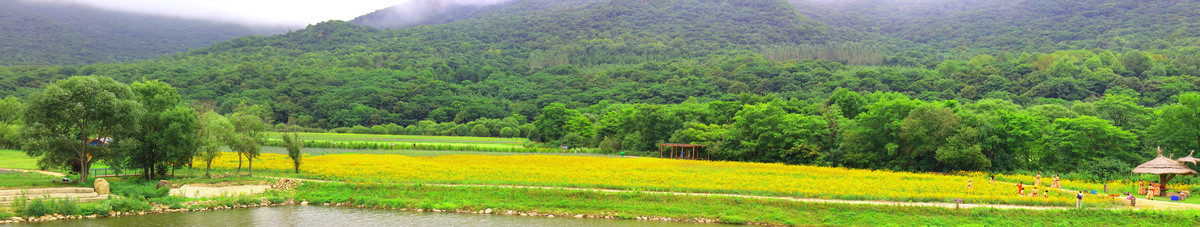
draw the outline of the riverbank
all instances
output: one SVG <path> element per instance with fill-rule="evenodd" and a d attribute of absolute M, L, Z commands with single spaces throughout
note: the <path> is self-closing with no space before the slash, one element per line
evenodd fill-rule
<path fill-rule="evenodd" d="M 418 211 L 516 215 L 527 216 L 631 219 L 635 220 L 770 225 L 849 225 L 853 226 L 898 225 L 906 226 L 925 225 L 1091 225 L 1114 226 L 1141 225 L 1193 226 L 1200 224 L 1200 211 L 1178 211 L 1174 212 L 1111 210 L 1003 210 L 986 208 L 956 209 L 925 207 L 815 203 L 768 199 L 729 197 L 701 197 L 664 194 L 555 190 L 490 187 L 447 187 L 443 186 L 328 183 L 306 183 L 295 191 L 297 199 L 306 199 L 312 204 L 367 208 L 394 209 Z"/>
<path fill-rule="evenodd" d="M 115 210 L 102 214 L 78 215 L 45 215 L 32 218 L 5 218 L 1 223 L 38 222 L 184 212 L 208 211 L 271 206 L 305 205 L 466 214 L 524 216 L 550 218 L 586 218 L 673 222 L 743 224 L 778 226 L 832 225 L 847 226 L 902 225 L 906 226 L 923 225 L 1073 225 L 1132 226 L 1143 225 L 1194 226 L 1200 224 L 1200 211 L 1191 211 L 1061 210 L 994 209 L 988 208 L 954 209 L 931 207 L 820 203 L 804 202 L 774 199 L 719 196 L 694 196 L 652 193 L 540 189 L 496 187 L 459 187 L 420 185 L 399 185 L 308 182 L 288 190 L 273 190 L 257 196 L 229 197 L 190 200 L 177 197 L 165 197 L 143 201 L 148 207 L 143 210 Z"/>

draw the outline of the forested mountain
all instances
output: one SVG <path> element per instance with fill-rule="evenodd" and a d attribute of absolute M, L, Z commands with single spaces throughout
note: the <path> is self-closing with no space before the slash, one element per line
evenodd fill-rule
<path fill-rule="evenodd" d="M 732 71 L 744 63 L 754 61 L 751 46 L 776 43 L 821 43 L 825 33 L 783 1 L 747 1 L 693 0 L 648 1 L 629 0 L 581 1 L 520 0 L 501 4 L 487 16 L 441 24 L 391 30 L 383 30 L 337 21 L 321 23 L 283 35 L 244 37 L 152 61 L 84 66 L 42 67 L 11 67 L 0 71 L 8 90 L 10 95 L 68 75 L 89 74 L 112 76 L 120 80 L 159 79 L 179 87 L 187 99 L 219 102 L 224 109 L 243 101 L 272 103 L 280 118 L 296 117 L 309 126 L 331 127 L 384 123 L 409 123 L 428 118 L 447 121 L 506 116 L 516 113 L 532 116 L 545 104 L 562 101 L 576 106 L 603 101 L 677 103 L 693 96 L 714 99 L 723 95 L 733 85 L 735 93 L 751 88 L 745 83 L 755 83 L 755 76 L 709 72 L 723 62 L 730 61 L 721 70 Z M 779 72 L 761 72 L 765 76 L 775 77 Z"/>
<path fill-rule="evenodd" d="M 720 159 L 928 171 L 1043 169 L 1071 172 L 1092 161 L 1109 170 L 1141 160 L 1149 146 L 1166 145 L 1174 152 L 1198 143 L 1200 132 L 1164 129 L 1185 128 L 1200 101 L 1200 71 L 1200 47 L 1193 45 L 1192 4 L 1181 1 L 974 1 L 970 0 L 789 2 L 784 0 L 514 0 L 487 6 L 444 7 L 395 26 L 374 24 L 388 15 L 385 9 L 352 22 L 328 21 L 282 35 L 242 37 L 151 60 L 74 66 L 0 66 L 0 96 L 24 97 L 53 81 L 80 75 L 102 75 L 127 83 L 153 78 L 177 87 L 186 101 L 215 104 L 219 112 L 230 112 L 238 106 L 255 105 L 265 118 L 311 128 L 402 134 L 520 136 L 551 144 L 597 147 L 607 150 L 651 151 L 661 142 L 703 143 Z M 1067 162 L 1064 157 L 1092 157 Z"/>
<path fill-rule="evenodd" d="M 357 17 L 349 22 L 354 24 L 386 29 L 393 28 L 401 28 L 421 25 L 438 24 L 447 23 L 463 19 L 479 14 L 492 11 L 501 7 L 487 7 L 483 4 L 465 0 L 411 0 L 401 4 L 378 10 L 368 14 Z"/>
<path fill-rule="evenodd" d="M 1200 43 L 1200 2 L 1184 0 L 1073 0 L 1065 1 L 1019 0 L 1015 1 L 991 0 L 788 0 L 796 5 L 799 11 L 825 24 L 848 40 L 871 40 L 928 52 L 956 53 L 970 49 L 974 54 L 1001 51 L 1030 52 L 1049 52 L 1074 49 L 1107 49 L 1123 51 L 1131 49 L 1163 49 L 1179 46 L 1194 46 Z"/>
<path fill-rule="evenodd" d="M 65 3 L 12 0 L 0 0 L 0 35 L 0 65 L 31 64 L 48 64 L 69 65 L 149 59 L 160 55 L 185 51 L 242 36 L 257 34 L 267 34 L 268 30 L 254 29 L 232 24 L 223 24 L 194 20 L 108 11 Z"/>

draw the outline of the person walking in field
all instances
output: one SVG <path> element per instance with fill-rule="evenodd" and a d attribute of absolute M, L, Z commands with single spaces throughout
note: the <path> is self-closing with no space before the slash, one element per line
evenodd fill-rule
<path fill-rule="evenodd" d="M 990 180 L 992 185 L 995 185 L 995 177 L 994 175 L 990 175 Z"/>
<path fill-rule="evenodd" d="M 1033 185 L 1040 185 L 1042 181 L 1041 178 L 1042 178 L 1040 174 L 1037 174 L 1036 177 L 1036 179 Z"/>
<path fill-rule="evenodd" d="M 968 180 L 968 184 L 967 187 L 969 191 L 973 189 L 973 184 L 972 180 Z"/>
<path fill-rule="evenodd" d="M 1024 192 L 1023 183 L 1019 183 L 1021 182 L 1017 183 L 1017 189 L 1018 195 L 1024 196 Z"/>
<path fill-rule="evenodd" d="M 1078 191 L 1077 196 L 1077 201 L 1076 206 L 1077 204 L 1077 209 L 1080 208 L 1081 208 L 1082 202 L 1082 200 L 1084 196 L 1083 191 Z"/>

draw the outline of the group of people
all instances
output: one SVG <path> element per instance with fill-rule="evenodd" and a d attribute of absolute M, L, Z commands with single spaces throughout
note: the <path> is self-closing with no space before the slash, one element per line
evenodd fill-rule
<path fill-rule="evenodd" d="M 1161 196 L 1162 192 L 1161 191 L 1161 185 L 1157 181 L 1151 182 L 1144 181 L 1139 179 L 1138 183 L 1139 187 L 1138 194 L 1142 194 L 1146 195 L 1146 198 L 1149 199 L 1156 196 Z"/>
<path fill-rule="evenodd" d="M 1052 181 L 1050 187 L 1057 189 L 1061 189 L 1061 184 L 1060 180 L 1062 180 L 1055 174 L 1053 175 L 1052 176 Z M 1038 174 L 1034 177 L 1036 178 L 1035 183 L 1035 185 L 1041 185 L 1042 179 L 1042 175 Z"/>

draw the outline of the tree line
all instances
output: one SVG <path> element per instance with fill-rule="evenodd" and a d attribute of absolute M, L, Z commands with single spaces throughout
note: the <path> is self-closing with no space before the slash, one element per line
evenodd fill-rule
<path fill-rule="evenodd" d="M 30 156 L 39 157 L 38 166 L 43 169 L 54 168 L 68 169 L 79 174 L 80 181 L 85 181 L 93 164 L 100 162 L 117 169 L 139 169 L 147 179 L 166 175 L 171 170 L 193 165 L 197 159 L 206 163 L 206 176 L 211 168 L 211 161 L 228 148 L 239 156 L 239 173 L 241 169 L 241 158 L 245 157 L 248 172 L 252 173 L 253 159 L 259 155 L 271 119 L 259 116 L 268 116 L 261 105 L 241 105 L 231 114 L 223 115 L 213 110 L 212 105 L 201 102 L 186 103 L 171 85 L 157 80 L 145 80 L 128 85 L 103 76 L 79 76 L 58 81 L 33 94 L 26 100 L 10 96 L 1 101 L 0 124 L 0 147 L 23 149 Z M 301 143 L 294 135 L 285 135 L 290 152 Z M 297 147 L 293 155 L 298 172 L 300 161 Z"/>

